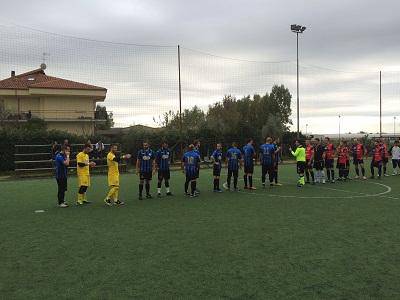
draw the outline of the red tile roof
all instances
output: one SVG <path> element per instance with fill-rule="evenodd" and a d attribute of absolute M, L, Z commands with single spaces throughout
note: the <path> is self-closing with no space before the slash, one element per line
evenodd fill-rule
<path fill-rule="evenodd" d="M 37 88 L 60 89 L 68 89 L 91 90 L 99 90 L 106 91 L 106 89 L 101 87 L 86 84 L 64 79 L 48 76 L 45 73 L 42 69 L 35 70 L 11 77 L 0 81 L 0 89 L 22 89 Z"/>

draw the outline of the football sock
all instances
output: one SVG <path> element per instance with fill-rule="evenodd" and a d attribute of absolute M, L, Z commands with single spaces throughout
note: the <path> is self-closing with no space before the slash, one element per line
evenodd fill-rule
<path fill-rule="evenodd" d="M 192 196 L 196 190 L 196 181 L 192 181 L 191 184 L 191 190 Z"/>
<path fill-rule="evenodd" d="M 253 179 L 252 175 L 249 175 L 248 179 L 249 181 L 249 186 L 252 187 L 253 185 Z"/>
<path fill-rule="evenodd" d="M 243 176 L 244 180 L 244 186 L 247 187 L 248 185 L 248 176 L 246 175 Z"/>
<path fill-rule="evenodd" d="M 143 192 L 143 183 L 140 183 L 139 186 L 139 195 L 142 196 Z"/>

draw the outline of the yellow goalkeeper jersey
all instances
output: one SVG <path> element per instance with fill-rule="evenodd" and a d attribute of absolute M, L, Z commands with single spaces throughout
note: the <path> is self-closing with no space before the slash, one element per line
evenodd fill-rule
<path fill-rule="evenodd" d="M 86 176 L 90 174 L 89 171 L 89 164 L 88 166 L 89 160 L 89 155 L 83 152 L 79 152 L 81 153 L 78 153 L 76 158 L 77 162 L 77 175 L 80 176 Z M 79 163 L 84 163 L 87 165 L 83 167 L 79 167 Z"/>
<path fill-rule="evenodd" d="M 116 156 L 111 152 L 109 152 L 107 156 L 108 175 L 109 176 L 118 176 L 119 174 L 119 167 L 118 169 L 119 164 L 118 162 L 114 160 Z"/>

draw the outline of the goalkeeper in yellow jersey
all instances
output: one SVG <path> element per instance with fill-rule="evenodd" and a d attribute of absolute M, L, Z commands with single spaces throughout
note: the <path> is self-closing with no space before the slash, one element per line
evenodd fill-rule
<path fill-rule="evenodd" d="M 296 150 L 294 153 L 290 147 L 289 150 L 290 150 L 292 155 L 296 158 L 297 166 L 297 172 L 299 176 L 297 186 L 300 187 L 304 186 L 305 182 L 304 178 L 304 174 L 306 165 L 306 159 L 305 150 L 300 141 L 296 140 L 295 144 L 296 146 Z"/>
<path fill-rule="evenodd" d="M 87 200 L 86 195 L 87 190 L 90 185 L 90 173 L 89 168 L 97 166 L 95 162 L 89 162 L 89 153 L 93 150 L 90 144 L 86 143 L 84 146 L 83 151 L 77 154 L 76 158 L 77 162 L 77 172 L 79 189 L 78 192 L 77 205 L 89 204 L 90 202 Z"/>
<path fill-rule="evenodd" d="M 105 204 L 109 206 L 113 204 L 118 205 L 124 205 L 124 203 L 118 199 L 119 191 L 119 164 L 121 160 L 131 158 L 131 154 L 127 154 L 120 156 L 117 153 L 118 149 L 116 144 L 112 144 L 109 152 L 107 156 L 108 175 L 108 179 L 109 191 L 105 199 L 104 200 Z"/>

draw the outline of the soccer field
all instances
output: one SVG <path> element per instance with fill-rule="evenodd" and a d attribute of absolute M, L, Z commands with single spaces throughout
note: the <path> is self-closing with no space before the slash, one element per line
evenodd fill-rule
<path fill-rule="evenodd" d="M 0 182 L 1 198 L 0 222 L 1 226 L 1 243 L 0 294 L 2 299 L 216 299 L 321 298 L 325 299 L 378 298 L 395 299 L 400 295 L 400 217 L 399 175 L 376 180 L 341 182 L 296 188 L 295 165 L 285 165 L 280 167 L 280 176 L 283 186 L 261 189 L 259 180 L 255 181 L 258 191 L 211 193 L 212 183 L 211 170 L 202 170 L 200 174 L 200 197 L 193 199 L 183 196 L 183 173 L 172 172 L 172 191 L 175 197 L 137 201 L 137 176 L 132 174 L 122 175 L 120 199 L 126 201 L 125 207 L 106 207 L 103 202 L 107 188 L 106 176 L 94 176 L 87 196 L 93 203 L 83 207 L 72 206 L 66 209 L 57 208 L 55 179 L 38 179 Z M 76 177 L 70 177 L 67 199 L 70 204 L 75 203 Z M 154 197 L 156 184 L 153 180 L 152 189 Z M 260 170 L 256 169 L 256 177 L 260 177 Z"/>

